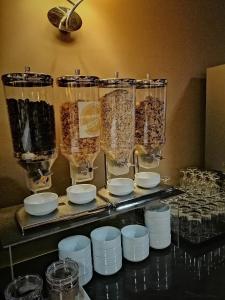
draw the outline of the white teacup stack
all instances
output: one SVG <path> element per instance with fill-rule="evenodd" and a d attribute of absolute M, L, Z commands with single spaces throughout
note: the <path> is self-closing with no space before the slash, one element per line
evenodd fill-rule
<path fill-rule="evenodd" d="M 121 231 L 122 235 L 123 255 L 127 260 L 134 262 L 138 262 L 143 260 L 148 257 L 149 253 L 149 233 L 148 229 L 144 226 L 138 225 L 129 225 L 124 227 L 123 227 Z"/>
<path fill-rule="evenodd" d="M 149 230 L 150 238 L 150 246 L 155 249 L 163 249 L 169 246 L 171 242 L 171 235 L 170 214 L 170 209 L 168 205 L 162 203 L 158 203 L 150 206 L 145 212 L 145 224 Z"/>
<path fill-rule="evenodd" d="M 89 238 L 85 236 L 81 235 L 74 235 L 76 236 L 71 236 L 64 239 L 59 242 L 58 247 L 59 255 L 59 259 L 62 259 L 69 258 L 77 262 L 79 266 L 79 282 L 81 286 L 84 285 L 90 281 L 93 275 L 92 259 L 91 252 L 91 243 Z"/>
<path fill-rule="evenodd" d="M 91 237 L 93 249 L 93 256 L 94 270 L 98 273 L 102 275 L 111 275 L 117 272 L 121 269 L 122 265 L 122 258 L 121 237 L 121 233 L 119 229 L 111 226 L 104 226 L 96 229 L 91 232 Z"/>

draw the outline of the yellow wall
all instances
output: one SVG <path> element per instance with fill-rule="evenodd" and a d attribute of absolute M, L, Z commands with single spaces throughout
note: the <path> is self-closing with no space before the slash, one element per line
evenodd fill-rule
<path fill-rule="evenodd" d="M 25 65 L 30 65 L 33 71 L 49 73 L 56 77 L 63 74 L 73 73 L 75 68 L 80 68 L 84 74 L 93 74 L 103 77 L 108 77 L 118 70 L 122 76 L 141 78 L 149 71 L 152 77 L 160 77 L 167 78 L 169 82 L 168 89 L 167 143 L 164 149 L 164 159 L 161 164 L 161 174 L 171 176 L 174 183 L 177 177 L 179 168 L 191 165 L 203 165 L 204 131 L 205 81 L 205 69 L 210 66 L 225 63 L 225 0 L 121 0 L 85 0 L 80 6 L 78 10 L 83 20 L 83 28 L 70 36 L 62 36 L 48 21 L 46 16 L 48 10 L 56 5 L 69 5 L 66 0 L 0 0 L 0 73 L 23 71 Z M 16 165 L 12 153 L 12 149 L 3 92 L 1 87 L 0 116 L 0 193 L 1 197 L 0 206 L 5 206 L 20 202 L 28 192 L 25 186 L 22 169 Z M 61 194 L 69 184 L 68 166 L 64 158 L 60 157 L 54 165 L 54 190 Z M 102 175 L 103 167 L 102 156 L 97 159 L 98 168 L 95 181 L 99 186 L 103 179 Z"/>

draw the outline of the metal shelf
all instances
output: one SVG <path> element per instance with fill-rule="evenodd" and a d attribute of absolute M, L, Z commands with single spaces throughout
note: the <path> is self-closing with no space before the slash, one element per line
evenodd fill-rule
<path fill-rule="evenodd" d="M 164 185 L 161 190 L 157 189 L 156 193 L 153 193 L 142 198 L 127 201 L 116 207 L 112 206 L 106 206 L 105 209 L 93 214 L 89 214 L 78 219 L 72 220 L 62 221 L 44 226 L 25 231 L 27 232 L 23 236 L 19 227 L 16 220 L 15 215 L 19 208 L 20 210 L 23 205 L 19 205 L 0 209 L 0 217 L 1 221 L 0 228 L 0 236 L 1 244 L 4 249 L 8 249 L 9 254 L 9 258 L 11 270 L 11 277 L 14 278 L 14 272 L 13 267 L 16 262 L 14 262 L 13 254 L 13 250 L 16 246 L 23 245 L 30 242 L 35 241 L 42 238 L 48 237 L 83 226 L 89 224 L 99 221 L 109 220 L 121 214 L 124 214 L 131 211 L 145 207 L 149 202 L 157 201 L 182 193 L 176 189 L 169 186 L 165 189 Z"/>

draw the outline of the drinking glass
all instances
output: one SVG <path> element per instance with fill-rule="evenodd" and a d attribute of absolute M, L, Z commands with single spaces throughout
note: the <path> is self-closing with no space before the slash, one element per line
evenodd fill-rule
<path fill-rule="evenodd" d="M 19 277 L 14 280 L 6 287 L 5 292 L 5 299 L 8 300 L 41 300 L 42 298 L 43 279 L 38 275 L 32 274 L 30 275 L 26 275 L 22 277 Z"/>
<path fill-rule="evenodd" d="M 188 213 L 188 220 L 189 230 L 188 234 L 189 239 L 195 243 L 199 243 L 200 242 L 201 230 L 201 226 L 202 222 L 201 213 L 193 210 Z"/>
<path fill-rule="evenodd" d="M 46 280 L 48 285 L 49 297 L 50 300 L 60 300 L 64 299 L 69 300 L 75 300 L 79 292 L 79 267 L 76 262 L 72 260 L 67 258 L 67 259 L 54 262 L 47 268 L 46 275 Z"/>

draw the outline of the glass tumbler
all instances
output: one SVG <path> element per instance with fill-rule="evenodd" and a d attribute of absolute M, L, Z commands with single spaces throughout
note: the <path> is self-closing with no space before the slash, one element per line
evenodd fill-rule
<path fill-rule="evenodd" d="M 49 300 L 74 300 L 78 299 L 79 291 L 79 268 L 78 264 L 74 261 L 70 259 L 62 260 L 53 263 L 47 268 L 46 275 L 46 279 L 48 286 Z"/>
<path fill-rule="evenodd" d="M 21 277 L 19 277 L 14 280 L 6 287 L 5 292 L 5 299 L 8 300 L 42 300 L 42 294 L 43 282 L 42 278 L 38 275 L 31 274 L 33 275 L 28 275 Z"/>
<path fill-rule="evenodd" d="M 192 210 L 194 211 L 189 212 L 188 214 L 189 232 L 189 239 L 194 243 L 199 243 L 201 236 L 201 228 L 202 220 L 201 215 L 199 212 Z"/>

